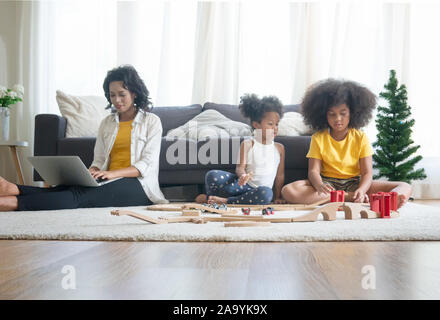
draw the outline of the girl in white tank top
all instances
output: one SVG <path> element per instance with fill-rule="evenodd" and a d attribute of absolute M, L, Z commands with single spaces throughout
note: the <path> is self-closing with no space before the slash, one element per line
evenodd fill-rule
<path fill-rule="evenodd" d="M 236 167 L 235 174 L 220 170 L 210 170 L 205 177 L 206 194 L 201 194 L 196 198 L 196 202 L 202 203 L 206 202 L 242 204 L 268 204 L 272 201 L 276 203 L 285 203 L 281 196 L 281 190 L 284 184 L 284 146 L 273 141 L 278 131 L 278 124 L 283 114 L 281 101 L 272 95 L 260 99 L 254 94 L 241 96 L 240 110 L 245 117 L 249 118 L 254 131 L 253 137 L 242 142 L 240 147 L 239 160 Z"/>

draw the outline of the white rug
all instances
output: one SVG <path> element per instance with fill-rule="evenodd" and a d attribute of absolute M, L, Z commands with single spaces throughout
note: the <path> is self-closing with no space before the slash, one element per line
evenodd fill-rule
<path fill-rule="evenodd" d="M 28 212 L 0 212 L 0 239 L 77 240 L 114 240 L 137 241 L 365 241 L 372 240 L 377 241 L 400 240 L 440 240 L 440 207 L 434 207 L 409 203 L 400 210 L 401 217 L 395 219 L 345 220 L 342 212 L 338 212 L 338 219 L 334 221 L 300 222 L 292 223 L 274 223 L 268 227 L 257 227 L 225 228 L 224 223 L 210 222 L 204 224 L 178 223 L 155 225 L 127 216 L 114 216 L 109 213 L 114 208 L 105 208 Z M 169 212 L 148 211 L 141 207 L 130 207 L 125 209 L 134 211 L 154 217 L 180 214 Z M 298 211 L 290 212 L 276 212 L 275 216 L 296 216 L 306 213 Z"/>

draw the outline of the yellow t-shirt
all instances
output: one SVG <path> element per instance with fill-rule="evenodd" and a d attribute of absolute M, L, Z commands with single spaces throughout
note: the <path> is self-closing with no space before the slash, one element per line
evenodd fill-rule
<path fill-rule="evenodd" d="M 126 168 L 131 166 L 130 149 L 131 151 L 131 129 L 133 120 L 129 121 L 119 122 L 119 127 L 117 135 L 112 149 L 110 153 L 110 160 L 109 171 L 119 169 Z"/>
<path fill-rule="evenodd" d="M 340 141 L 333 139 L 327 129 L 313 134 L 309 151 L 306 157 L 322 160 L 322 169 L 321 173 L 323 176 L 342 179 L 346 179 L 360 175 L 359 159 L 373 155 L 373 150 L 365 133 L 359 130 L 351 128 L 344 139 Z"/>

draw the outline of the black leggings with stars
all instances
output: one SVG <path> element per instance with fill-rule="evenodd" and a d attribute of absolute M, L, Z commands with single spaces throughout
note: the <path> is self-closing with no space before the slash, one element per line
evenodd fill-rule
<path fill-rule="evenodd" d="M 272 201 L 273 196 L 273 192 L 271 188 L 264 186 L 262 186 L 255 188 L 247 184 L 239 187 L 237 175 L 221 170 L 211 170 L 206 174 L 205 179 L 206 192 L 207 196 L 217 196 L 227 198 L 227 203 L 234 204 L 259 204 L 263 205 L 268 204 Z"/>

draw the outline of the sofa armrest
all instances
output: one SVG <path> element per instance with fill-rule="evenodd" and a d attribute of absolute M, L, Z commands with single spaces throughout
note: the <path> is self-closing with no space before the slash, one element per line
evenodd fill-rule
<path fill-rule="evenodd" d="M 60 116 L 53 114 L 38 114 L 35 118 L 34 146 L 34 155 L 38 156 L 57 155 L 58 151 L 57 149 L 58 141 L 59 140 L 65 137 L 67 121 L 66 119 Z M 34 169 L 34 181 L 42 181 L 42 179 L 38 173 Z"/>

